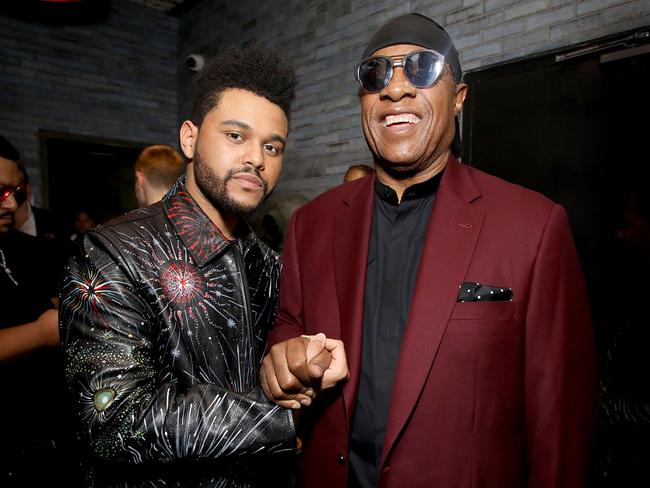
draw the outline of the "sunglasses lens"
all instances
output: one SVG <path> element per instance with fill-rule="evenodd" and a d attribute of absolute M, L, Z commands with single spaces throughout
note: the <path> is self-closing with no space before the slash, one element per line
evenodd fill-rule
<path fill-rule="evenodd" d="M 22 205 L 25 201 L 27 197 L 27 191 L 25 187 L 20 187 L 16 188 L 12 187 L 2 187 L 0 190 L 0 202 L 5 202 L 12 194 L 18 206 Z"/>
<path fill-rule="evenodd" d="M 22 205 L 25 201 L 27 197 L 27 191 L 25 187 L 21 187 L 14 192 L 14 197 L 16 201 L 18 206 Z"/>
<path fill-rule="evenodd" d="M 423 50 L 414 52 L 405 57 L 402 64 L 397 64 L 404 67 L 406 76 L 413 85 L 418 88 L 423 88 L 428 87 L 434 84 L 441 74 L 444 68 L 444 57 L 434 51 Z M 384 57 L 376 57 L 364 60 L 358 68 L 358 79 L 363 88 L 367 91 L 372 93 L 381 91 L 390 81 L 393 71 L 393 62 L 390 58 Z"/>
<path fill-rule="evenodd" d="M 369 92 L 377 92 L 382 90 L 388 83 L 392 74 L 392 64 L 388 58 L 377 57 L 366 60 L 362 62 L 358 69 L 358 78 L 363 88 Z"/>
<path fill-rule="evenodd" d="M 422 88 L 430 86 L 439 78 L 444 66 L 444 58 L 436 53 L 431 51 L 418 51 L 408 56 L 404 62 L 406 74 L 413 85 L 418 88 Z"/>

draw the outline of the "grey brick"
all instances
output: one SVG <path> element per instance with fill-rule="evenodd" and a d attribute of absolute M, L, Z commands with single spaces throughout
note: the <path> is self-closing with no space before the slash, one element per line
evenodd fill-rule
<path fill-rule="evenodd" d="M 505 10 L 505 19 L 510 20 L 521 17 L 528 16 L 534 13 L 546 10 L 548 6 L 548 0 L 533 0 L 528 2 L 519 3 Z"/>
<path fill-rule="evenodd" d="M 494 12 L 494 13 L 485 15 L 477 19 L 472 20 L 467 22 L 462 25 L 461 30 L 463 34 L 468 34 L 473 33 L 484 30 L 491 27 L 502 24 L 504 22 L 505 16 L 503 12 Z"/>
<path fill-rule="evenodd" d="M 510 7 L 517 3 L 521 2 L 521 0 L 485 0 L 485 12 L 491 12 L 499 10 L 505 10 L 505 8 Z M 576 0 L 571 0 L 574 1 Z"/>
<path fill-rule="evenodd" d="M 547 12 L 529 17 L 526 21 L 526 26 L 527 30 L 533 30 L 539 27 L 557 23 L 569 19 L 574 18 L 575 14 L 575 5 L 567 5 L 567 6 L 551 10 Z"/>
<path fill-rule="evenodd" d="M 475 34 L 458 38 L 452 38 L 455 46 L 458 51 L 462 50 L 469 47 L 477 45 L 481 42 L 481 36 L 479 32 Z"/>
<path fill-rule="evenodd" d="M 610 7 L 617 5 L 624 4 L 630 0 L 584 0 L 577 3 L 576 7 L 576 11 L 577 15 L 582 15 L 593 12 L 597 11 L 601 11 Z M 642 1 L 640 2 L 633 2 L 636 3 L 643 3 Z"/>
<path fill-rule="evenodd" d="M 486 44 L 473 48 L 468 49 L 461 51 L 461 58 L 463 62 L 495 54 L 502 52 L 502 44 L 499 42 L 494 42 L 492 43 Z"/>
<path fill-rule="evenodd" d="M 453 40 L 458 39 L 462 37 L 461 24 L 454 24 L 456 25 L 446 26 L 445 29 L 449 35 Z"/>
<path fill-rule="evenodd" d="M 506 37 L 523 32 L 524 28 L 524 20 L 518 20 L 510 23 L 500 25 L 489 29 L 484 30 L 482 34 L 482 38 L 484 42 L 488 42 L 497 39 Z"/>
<path fill-rule="evenodd" d="M 650 26 L 650 14 L 646 14 L 646 15 L 638 18 L 632 19 L 626 19 L 621 21 L 617 23 L 604 23 L 603 28 L 598 31 L 598 36 L 601 36 L 618 33 L 629 30 L 634 29 Z"/>
<path fill-rule="evenodd" d="M 505 40 L 503 47 L 504 52 L 508 52 L 513 51 L 533 45 L 542 45 L 548 38 L 548 29 L 544 27 L 542 28 L 528 32 L 520 36 L 516 36 L 512 38 Z"/>
<path fill-rule="evenodd" d="M 573 21 L 561 23 L 550 27 L 549 36 L 551 40 L 556 40 L 562 38 L 570 39 L 577 33 L 593 30 L 602 26 L 602 13 L 597 13 Z"/>
<path fill-rule="evenodd" d="M 625 20 L 629 20 L 633 21 L 637 19 L 645 17 L 647 19 L 650 12 L 650 0 L 639 0 L 615 7 L 610 8 L 603 11 L 603 21 L 605 25 L 619 22 Z M 629 28 L 633 28 L 631 25 Z"/>
<path fill-rule="evenodd" d="M 445 16 L 445 24 L 450 25 L 458 22 L 465 21 L 479 17 L 483 14 L 483 8 L 482 4 L 477 4 L 470 7 L 464 8 L 455 12 L 449 14 Z"/>

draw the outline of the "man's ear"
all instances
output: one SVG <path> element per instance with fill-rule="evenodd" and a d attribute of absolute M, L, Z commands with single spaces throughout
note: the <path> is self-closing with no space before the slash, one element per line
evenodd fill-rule
<path fill-rule="evenodd" d="M 193 160 L 194 151 L 196 150 L 196 146 L 198 135 L 199 129 L 193 122 L 189 120 L 185 120 L 181 126 L 179 133 L 180 141 L 181 148 L 184 154 L 189 160 Z"/>
<path fill-rule="evenodd" d="M 139 170 L 135 170 L 135 184 L 136 188 L 142 188 L 144 183 L 144 174 Z"/>
<path fill-rule="evenodd" d="M 458 83 L 456 86 L 456 92 L 454 96 L 455 100 L 454 105 L 454 115 L 458 115 L 462 109 L 464 101 L 467 95 L 468 85 L 464 83 Z"/>

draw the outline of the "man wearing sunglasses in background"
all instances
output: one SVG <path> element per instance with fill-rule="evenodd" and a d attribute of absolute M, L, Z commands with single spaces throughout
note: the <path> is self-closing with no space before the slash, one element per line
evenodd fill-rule
<path fill-rule="evenodd" d="M 281 405 L 298 399 L 303 406 L 299 427 L 303 444 L 301 484 L 310 487 L 514 487 L 576 488 L 584 485 L 595 404 L 595 356 L 585 288 L 564 209 L 544 197 L 459 163 L 453 154 L 459 147 L 456 120 L 467 94 L 456 49 L 444 29 L 423 15 L 409 14 L 390 21 L 373 36 L 357 69 L 364 135 L 374 158 L 376 174 L 332 189 L 295 212 L 286 236 L 279 314 L 261 374 L 266 393 Z M 344 342 L 350 378 L 319 394 L 319 371 L 307 366 L 306 337 L 320 332 Z M 344 371 L 334 354 L 329 370 Z"/>
<path fill-rule="evenodd" d="M 21 177 L 21 186 L 25 188 L 27 192 L 26 199 L 19 207 L 15 213 L 15 228 L 27 234 L 47 240 L 60 246 L 62 235 L 61 226 L 52 212 L 47 209 L 36 207 L 31 203 L 32 191 L 32 187 L 29 176 L 25 167 L 20 162 L 18 166 Z"/>
<path fill-rule="evenodd" d="M 59 343 L 57 312 L 51 300 L 57 295 L 57 284 L 59 273 L 57 256 L 48 242 L 15 230 L 15 212 L 27 200 L 27 188 L 22 182 L 18 163 L 20 154 L 8 140 L 0 135 L 0 383 L 2 390 L 0 405 L 0 423 L 2 434 L 0 445 L 0 487 L 39 486 L 59 481 L 67 486 L 73 467 L 68 461 L 69 424 L 62 409 L 64 388 Z"/>

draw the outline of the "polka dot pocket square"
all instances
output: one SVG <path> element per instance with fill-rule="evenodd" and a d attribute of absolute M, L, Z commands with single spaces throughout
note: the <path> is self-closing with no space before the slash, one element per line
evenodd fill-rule
<path fill-rule="evenodd" d="M 457 298 L 457 302 L 472 302 L 495 301 L 511 301 L 513 298 L 513 292 L 512 288 L 486 285 L 476 282 L 463 282 L 459 287 L 459 293 Z"/>

